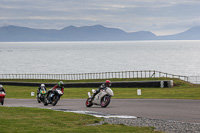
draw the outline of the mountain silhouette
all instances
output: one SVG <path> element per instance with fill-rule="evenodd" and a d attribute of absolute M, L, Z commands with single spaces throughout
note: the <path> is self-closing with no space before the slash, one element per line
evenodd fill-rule
<path fill-rule="evenodd" d="M 25 27 L 14 26 L 10 26 L 0 27 L 0 42 L 22 42 L 31 41 L 35 42 L 40 41 L 122 41 L 141 40 L 200 40 L 200 27 L 193 27 L 190 29 L 184 32 L 178 34 L 163 36 L 157 36 L 151 32 L 149 31 L 145 31 L 131 32 L 129 33 L 119 29 L 115 28 L 111 28 L 105 27 L 101 25 L 95 25 L 93 26 L 84 26 L 80 27 L 70 26 L 64 28 L 60 30 L 52 29 L 37 29 Z"/>
<path fill-rule="evenodd" d="M 189 29 L 188 30 L 181 33 L 175 34 L 173 35 L 161 36 L 157 38 L 160 39 L 164 40 L 162 39 L 167 40 L 200 40 L 200 26 L 196 26 L 198 27 L 193 27 Z"/>

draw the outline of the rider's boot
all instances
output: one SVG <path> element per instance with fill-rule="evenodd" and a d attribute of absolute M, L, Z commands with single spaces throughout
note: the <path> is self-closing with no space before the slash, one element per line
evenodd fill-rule
<path fill-rule="evenodd" d="M 89 101 L 93 101 L 95 97 L 97 94 L 98 93 L 94 93 L 93 95 L 89 100 Z"/>

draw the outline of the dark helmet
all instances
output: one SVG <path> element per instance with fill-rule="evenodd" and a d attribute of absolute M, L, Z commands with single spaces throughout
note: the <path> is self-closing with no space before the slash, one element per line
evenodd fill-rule
<path fill-rule="evenodd" d="M 105 85 L 108 87 L 112 86 L 111 85 L 111 81 L 107 80 L 106 79 Z"/>
<path fill-rule="evenodd" d="M 62 81 L 61 80 L 58 84 L 59 87 L 63 87 L 64 85 Z"/>

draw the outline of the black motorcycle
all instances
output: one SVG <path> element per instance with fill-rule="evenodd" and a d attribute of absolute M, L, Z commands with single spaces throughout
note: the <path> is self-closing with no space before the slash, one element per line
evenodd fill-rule
<path fill-rule="evenodd" d="M 52 104 L 52 106 L 55 106 L 60 99 L 60 98 L 63 94 L 63 93 L 60 88 L 58 88 L 54 90 L 52 89 L 50 89 L 48 93 L 49 93 L 47 98 L 48 102 L 48 104 Z"/>
<path fill-rule="evenodd" d="M 46 96 L 47 94 L 47 90 L 46 92 L 45 88 L 41 88 L 38 94 L 37 95 L 37 99 L 38 103 L 42 103 L 41 102 L 46 106 L 48 105 Z"/>

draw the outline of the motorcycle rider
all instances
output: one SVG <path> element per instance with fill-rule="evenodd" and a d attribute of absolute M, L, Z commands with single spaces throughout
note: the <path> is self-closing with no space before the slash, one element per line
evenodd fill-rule
<path fill-rule="evenodd" d="M 91 101 L 94 100 L 95 96 L 102 90 L 106 89 L 106 87 L 111 87 L 111 81 L 110 80 L 106 80 L 106 82 L 102 84 L 99 88 L 100 89 L 95 90 L 95 92 L 91 98 Z"/>
<path fill-rule="evenodd" d="M 63 94 L 64 92 L 64 85 L 62 81 L 59 81 L 61 82 L 57 82 L 59 83 L 53 87 L 52 90 L 54 90 L 60 88 Z"/>
<path fill-rule="evenodd" d="M 64 85 L 62 81 L 60 81 L 59 83 L 58 81 L 58 85 L 57 83 L 53 88 L 49 90 L 47 94 L 47 98 L 49 98 L 49 102 L 51 103 L 51 98 L 49 96 L 50 93 L 57 89 L 59 89 L 63 92 L 61 93 L 64 93 Z"/>
<path fill-rule="evenodd" d="M 3 85 L 0 84 L 0 92 L 2 92 L 6 93 L 5 88 L 4 90 Z"/>
<path fill-rule="evenodd" d="M 46 86 L 45 88 L 45 84 L 40 84 L 42 85 L 38 88 L 37 93 L 37 97 L 39 94 L 41 89 L 43 88 L 44 89 L 47 91 Z M 40 97 L 41 96 L 39 96 L 39 97 Z"/>

